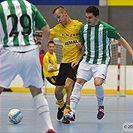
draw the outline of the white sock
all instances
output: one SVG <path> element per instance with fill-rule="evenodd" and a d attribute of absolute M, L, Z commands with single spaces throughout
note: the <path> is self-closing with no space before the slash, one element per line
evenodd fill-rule
<path fill-rule="evenodd" d="M 50 129 L 54 129 L 51 121 L 50 113 L 48 103 L 46 99 L 45 98 L 42 93 L 38 95 L 34 97 L 33 97 L 36 108 L 39 114 L 43 120 L 43 121 L 46 126 L 46 130 Z"/>
<path fill-rule="evenodd" d="M 102 85 L 100 86 L 95 86 L 96 88 L 96 94 L 98 103 L 98 107 L 101 106 L 103 106 L 104 94 L 104 90 Z"/>
<path fill-rule="evenodd" d="M 80 100 L 80 95 L 82 87 L 82 85 L 76 82 L 74 86 L 74 88 L 71 95 L 70 100 L 70 107 L 73 112 L 75 112 L 75 111 Z"/>

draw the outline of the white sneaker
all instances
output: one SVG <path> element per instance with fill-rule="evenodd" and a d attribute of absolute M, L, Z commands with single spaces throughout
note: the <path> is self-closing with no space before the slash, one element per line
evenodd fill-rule
<path fill-rule="evenodd" d="M 65 118 L 71 121 L 75 121 L 75 114 L 71 109 L 71 111 L 65 114 L 64 117 Z"/>

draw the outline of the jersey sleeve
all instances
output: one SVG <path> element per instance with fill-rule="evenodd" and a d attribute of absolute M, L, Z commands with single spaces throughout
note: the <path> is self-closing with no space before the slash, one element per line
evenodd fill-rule
<path fill-rule="evenodd" d="M 50 29 L 50 39 L 53 39 L 58 37 L 55 35 L 57 35 L 56 31 L 56 27 L 52 27 L 54 28 Z"/>
<path fill-rule="evenodd" d="M 115 28 L 111 27 L 109 27 L 108 30 L 108 36 L 109 38 L 113 38 L 117 40 L 120 39 L 121 35 L 117 32 Z"/>
<path fill-rule="evenodd" d="M 48 24 L 47 23 L 45 19 L 43 17 L 38 9 L 36 7 L 36 18 L 35 16 L 36 22 L 35 26 L 38 30 L 42 30 L 40 29 Z"/>

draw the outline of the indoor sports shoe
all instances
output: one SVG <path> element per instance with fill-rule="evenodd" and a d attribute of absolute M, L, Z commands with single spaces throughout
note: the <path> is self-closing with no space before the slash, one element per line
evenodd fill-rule
<path fill-rule="evenodd" d="M 63 116 L 62 123 L 66 124 L 70 124 L 70 120 L 69 120 L 64 117 Z"/>
<path fill-rule="evenodd" d="M 57 118 L 58 120 L 62 119 L 63 115 L 63 112 L 66 106 L 66 103 L 64 103 L 64 106 L 60 109 L 58 106 Z"/>
<path fill-rule="evenodd" d="M 65 114 L 64 117 L 66 119 L 70 121 L 75 121 L 75 114 L 71 109 L 71 111 Z"/>
<path fill-rule="evenodd" d="M 49 133 L 56 133 L 56 131 L 52 129 L 50 129 L 46 132 Z"/>
<path fill-rule="evenodd" d="M 97 117 L 99 120 L 103 118 L 104 114 L 104 106 L 99 106 L 98 111 Z"/>

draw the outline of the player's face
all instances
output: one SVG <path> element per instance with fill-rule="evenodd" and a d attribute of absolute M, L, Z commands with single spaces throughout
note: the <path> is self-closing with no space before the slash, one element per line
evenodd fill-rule
<path fill-rule="evenodd" d="M 54 17 L 60 24 L 65 25 L 67 23 L 66 20 L 66 13 L 65 12 L 61 13 L 59 10 L 56 10 L 54 14 Z"/>
<path fill-rule="evenodd" d="M 54 52 L 55 48 L 55 44 L 51 43 L 48 45 L 48 49 L 49 53 L 53 54 L 52 53 Z"/>
<path fill-rule="evenodd" d="M 86 16 L 86 20 L 90 26 L 94 26 L 98 24 L 98 16 L 95 16 L 91 13 L 86 13 L 85 16 Z"/>

